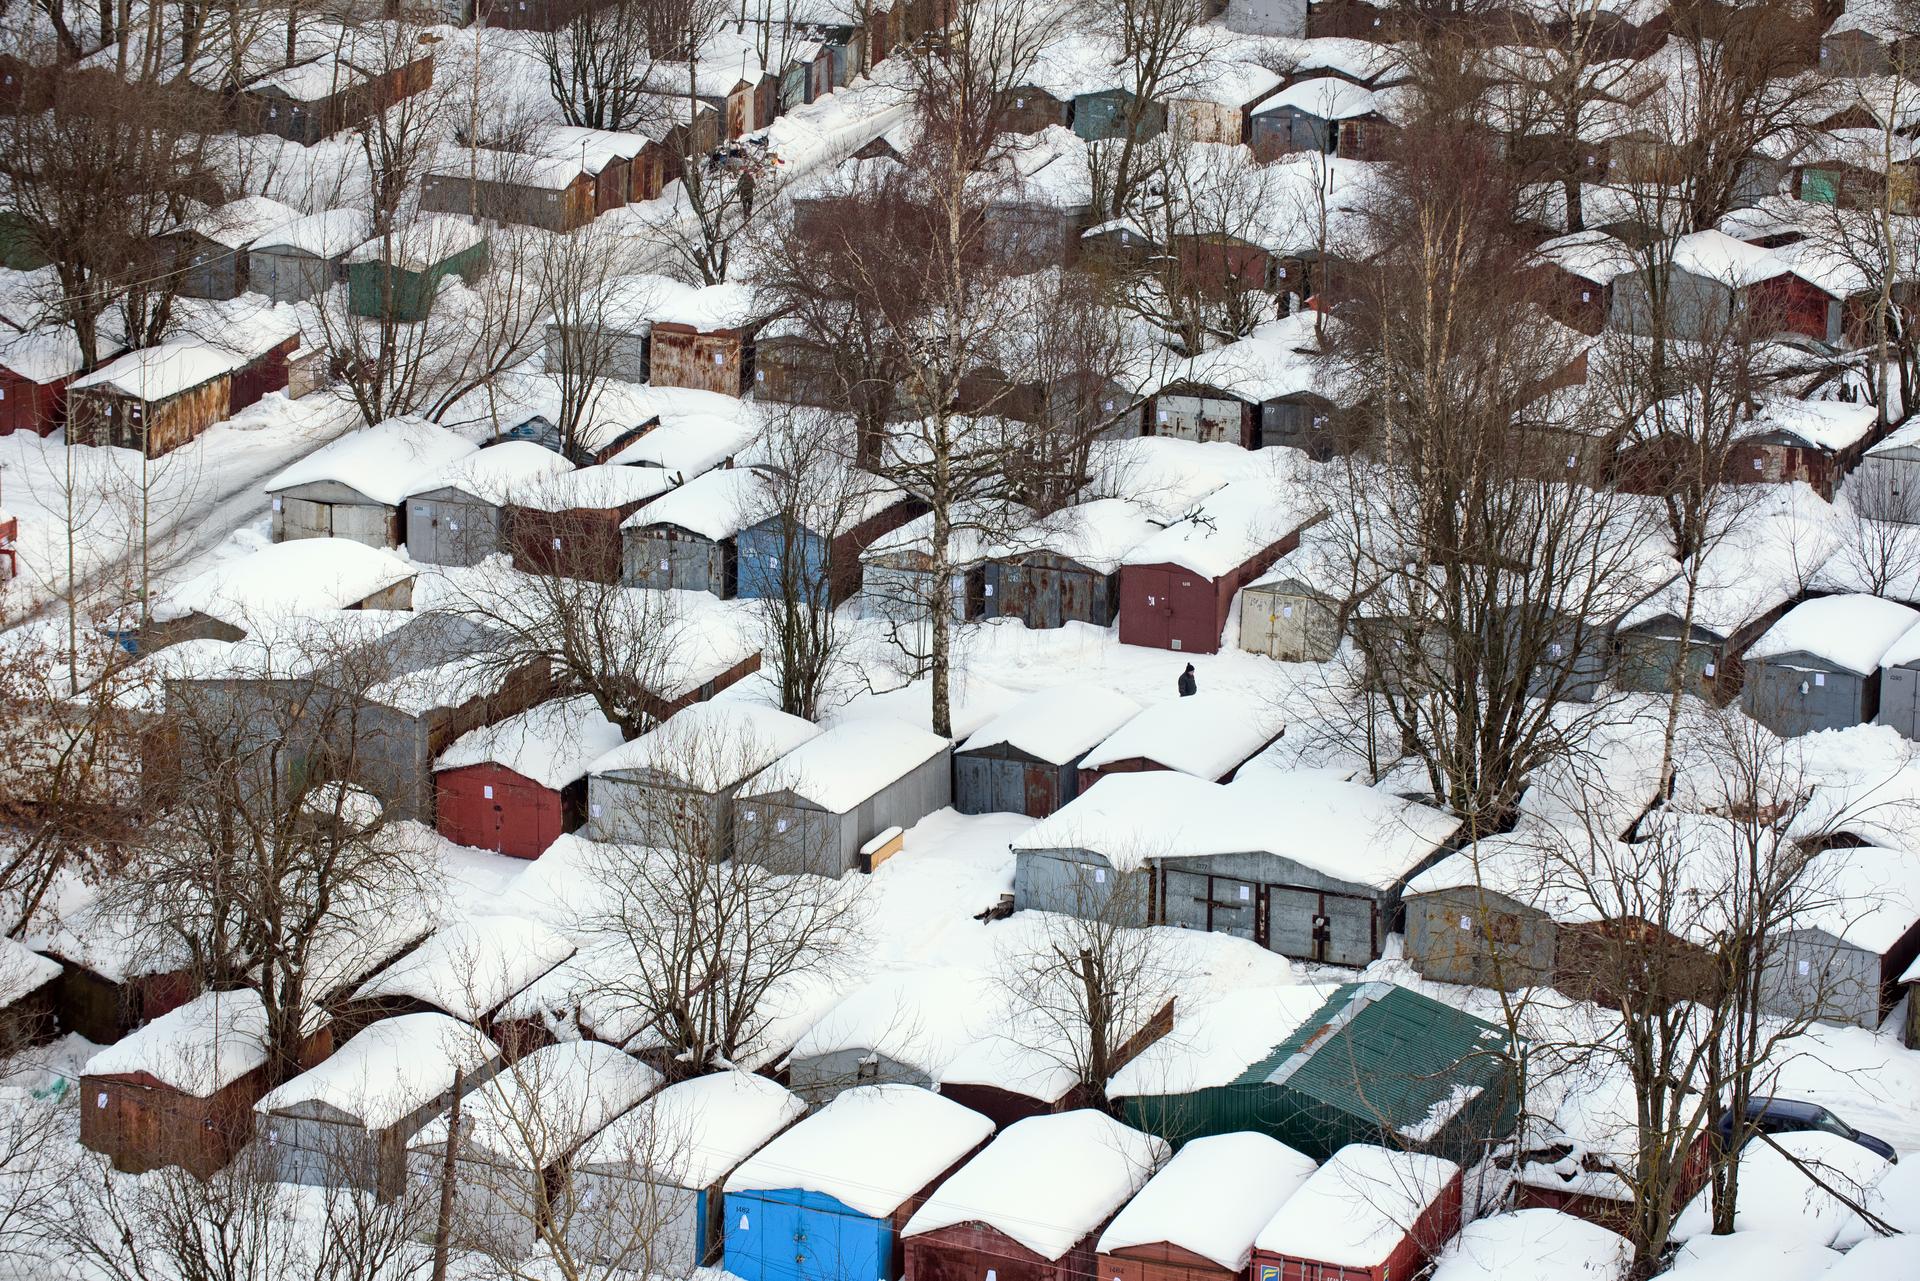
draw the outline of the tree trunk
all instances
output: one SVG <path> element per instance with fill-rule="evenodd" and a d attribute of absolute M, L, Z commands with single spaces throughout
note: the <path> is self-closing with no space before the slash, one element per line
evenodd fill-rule
<path fill-rule="evenodd" d="M 463 1074 L 456 1068 L 448 1117 L 448 1135 L 441 1173 L 441 1182 L 433 1245 L 431 1281 L 447 1281 L 457 1174 L 457 1157 L 460 1128 Z"/>
<path fill-rule="evenodd" d="M 939 486 L 934 494 L 931 568 L 933 581 L 930 595 L 932 732 L 942 738 L 951 738 L 950 676 L 951 660 L 951 622 L 948 611 L 948 581 L 951 572 L 948 553 L 951 534 L 951 514 L 944 486 Z M 938 466 L 945 472 L 944 459 Z"/>
<path fill-rule="evenodd" d="M 1104 1085 L 1110 1076 L 1113 1047 L 1109 1044 L 1110 1024 L 1112 1016 L 1101 980 L 1100 969 L 1091 950 L 1082 948 L 1078 956 L 1078 973 L 1085 992 L 1088 1021 L 1088 1080 L 1084 1083 L 1089 1095 L 1089 1105 L 1105 1111 L 1108 1106 Z"/>

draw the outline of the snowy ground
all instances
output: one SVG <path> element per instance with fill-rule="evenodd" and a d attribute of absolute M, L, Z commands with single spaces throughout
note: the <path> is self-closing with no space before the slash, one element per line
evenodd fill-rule
<path fill-rule="evenodd" d="M 99 447 L 66 448 L 60 435 L 42 439 L 23 432 L 0 438 L 0 505 L 20 519 L 20 575 L 0 596 L 0 620 L 25 619 L 68 592 L 70 541 L 73 552 L 71 578 L 110 606 L 132 595 L 144 524 L 154 578 L 177 571 L 268 510 L 262 484 L 285 465 L 359 424 L 352 405 L 322 393 L 294 401 L 274 393 L 160 460 L 143 460 L 136 451 Z"/>

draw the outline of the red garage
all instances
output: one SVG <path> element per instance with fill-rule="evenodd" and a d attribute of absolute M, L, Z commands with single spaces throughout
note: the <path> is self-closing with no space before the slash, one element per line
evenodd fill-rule
<path fill-rule="evenodd" d="M 585 820 L 586 778 L 590 764 L 623 741 L 619 728 L 602 715 L 591 697 L 579 696 L 545 703 L 506 720 L 468 732 L 451 744 L 435 763 L 437 830 L 457 844 L 529 859 L 537 858 L 558 836 L 578 828 Z"/>
<path fill-rule="evenodd" d="M 1299 1187 L 1257 1237 L 1250 1267 L 1253 1281 L 1404 1281 L 1453 1237 L 1460 1227 L 1462 1202 L 1460 1166 L 1445 1158 L 1354 1143 L 1338 1151 Z"/>
<path fill-rule="evenodd" d="M 1236 593 L 1298 544 L 1302 530 L 1315 519 L 1262 478 L 1234 481 L 1204 500 L 1192 514 L 1141 543 L 1125 556 L 1120 573 L 1119 638 L 1123 643 L 1193 653 L 1216 653 Z"/>
<path fill-rule="evenodd" d="M 907 1276 L 916 1281 L 973 1281 L 993 1273 L 1013 1281 L 1086 1281 L 1095 1275 L 1095 1241 L 1106 1224 L 1169 1155 L 1167 1142 L 1129 1127 L 1097 1110 L 1082 1109 L 1058 1114 L 1031 1117 L 1011 1125 L 951 1177 L 916 1211 L 903 1230 Z"/>
<path fill-rule="evenodd" d="M 45 326 L 16 335 L 0 345 L 0 436 L 23 430 L 45 437 L 64 423 L 66 385 L 82 371 L 83 363 L 78 342 L 66 326 Z"/>

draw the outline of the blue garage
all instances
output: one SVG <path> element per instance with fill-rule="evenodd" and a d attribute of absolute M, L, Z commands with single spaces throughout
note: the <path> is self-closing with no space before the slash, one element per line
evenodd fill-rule
<path fill-rule="evenodd" d="M 820 509 L 818 516 L 775 513 L 740 530 L 736 536 L 737 564 L 737 597 L 744 599 L 781 599 L 791 590 L 796 598 L 808 592 L 826 593 L 837 607 L 861 588 L 862 578 L 861 554 L 878 538 L 902 526 L 926 510 L 925 505 L 875 481 L 861 481 L 872 486 L 864 492 L 835 493 L 802 510 Z"/>
<path fill-rule="evenodd" d="M 824 591 L 829 557 L 828 542 L 808 529 L 790 524 L 776 515 L 739 531 L 736 537 L 737 559 L 737 597 L 743 599 L 779 599 L 785 595 L 784 586 L 790 584 L 812 591 Z"/>
<path fill-rule="evenodd" d="M 726 1195 L 725 1268 L 745 1281 L 891 1281 L 900 1274 L 893 1264 L 896 1231 L 891 1221 L 862 1214 L 831 1196 L 798 1188 Z"/>
<path fill-rule="evenodd" d="M 986 1117 L 918 1086 L 890 1084 L 851 1088 L 779 1136 L 737 1168 L 725 1183 L 724 1269 L 745 1281 L 894 1281 L 902 1275 L 899 1232 L 917 1202 L 986 1142 L 994 1128 Z"/>

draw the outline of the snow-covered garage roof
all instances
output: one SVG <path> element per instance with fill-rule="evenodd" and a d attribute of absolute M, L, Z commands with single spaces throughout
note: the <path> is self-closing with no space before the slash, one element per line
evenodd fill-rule
<path fill-rule="evenodd" d="M 1842 670 L 1864 676 L 1876 670 L 1893 647 L 1920 622 L 1920 613 L 1906 606 L 1868 595 L 1858 593 L 1812 599 L 1795 606 L 1746 650 L 1745 659 L 1758 660 L 1800 653 L 1825 661 Z"/>
<path fill-rule="evenodd" d="M 1096 1248 L 1101 1253 L 1168 1242 L 1237 1273 L 1247 1267 L 1256 1235 L 1316 1168 L 1312 1159 L 1266 1134 L 1242 1132 L 1194 1138 L 1139 1190 L 1102 1233 Z"/>
<path fill-rule="evenodd" d="M 917 1086 L 886 1084 L 846 1089 L 820 1110 L 780 1135 L 741 1165 L 726 1181 L 727 1193 L 796 1188 L 830 1196 L 859 1214 L 880 1218 L 891 1214 L 992 1133 L 994 1123 L 979 1113 Z"/>
<path fill-rule="evenodd" d="M 336 483 L 360 493 L 372 501 L 395 507 L 427 480 L 440 476 L 451 464 L 476 452 L 476 445 L 446 428 L 419 418 L 394 418 L 341 436 L 286 467 L 266 483 L 265 490 L 269 495 L 309 484 Z"/>
<path fill-rule="evenodd" d="M 496 506 L 506 506 L 514 494 L 530 487 L 542 479 L 570 469 L 572 465 L 563 455 L 531 441 L 509 440 L 460 455 L 438 472 L 415 481 L 406 497 L 444 489 L 456 491 Z"/>
<path fill-rule="evenodd" d="M 600 774 L 653 769 L 683 778 L 707 791 L 719 791 L 755 774 L 821 732 L 819 726 L 764 705 L 731 699 L 699 702 L 681 710 L 653 730 L 625 744 L 613 747 L 591 763 L 589 773 Z"/>
<path fill-rule="evenodd" d="M 586 775 L 592 763 L 622 742 L 621 729 L 603 715 L 591 696 L 581 695 L 547 702 L 494 724 L 475 729 L 455 740 L 435 761 L 435 770 L 448 770 L 486 763 L 498 764 L 557 792 Z"/>
<path fill-rule="evenodd" d="M 1064 765 L 1096 745 L 1141 712 L 1139 703 L 1106 687 L 1084 682 L 1055 685 L 1028 695 L 975 731 L 957 749 L 965 753 L 1004 744 L 1035 758 L 1054 765 Z"/>
<path fill-rule="evenodd" d="M 264 1064 L 268 1058 L 266 1010 L 258 994 L 250 989 L 205 993 L 150 1022 L 92 1056 L 81 1070 L 85 1076 L 110 1076 L 143 1073 L 184 1094 L 205 1099 Z"/>
<path fill-rule="evenodd" d="M 69 391 L 82 391 L 98 387 L 149 403 L 165 400 L 246 366 L 247 356 L 188 337 L 129 352 L 108 364 L 70 382 Z"/>
<path fill-rule="evenodd" d="M 591 1041 L 572 1041 L 546 1046 L 528 1053 L 462 1100 L 460 1151 L 527 1170 L 542 1170 L 564 1157 L 615 1118 L 658 1088 L 662 1079 L 657 1071 L 613 1046 Z M 447 1142 L 450 1121 L 444 1114 L 428 1123 L 410 1143 L 411 1148 L 433 1147 Z"/>
<path fill-rule="evenodd" d="M 844 998 L 802 1036 L 793 1049 L 794 1058 L 808 1058 L 854 1050 L 875 1052 L 934 1075 L 964 1049 L 1003 1021 L 1010 999 L 1005 988 L 983 972 L 955 967 L 901 971 L 881 975 Z"/>
<path fill-rule="evenodd" d="M 354 993 L 354 999 L 413 998 L 461 1019 L 475 1021 L 573 954 L 575 945 L 543 925 L 521 917 L 486 915 L 464 918 L 436 932 L 421 945 L 364 984 Z"/>
<path fill-rule="evenodd" d="M 1391 887 L 1434 851 L 1460 826 L 1458 817 L 1315 771 L 1266 771 L 1225 786 L 1167 770 L 1110 776 L 1037 824 L 1013 844 L 1017 850 L 1082 849 L 1102 854 L 1117 870 L 1132 870 L 1150 859 L 1251 852 L 1268 852 L 1344 881 L 1383 889 Z"/>
<path fill-rule="evenodd" d="M 681 1188 L 706 1189 L 806 1112 L 805 1102 L 769 1077 L 738 1070 L 724 1070 L 672 1084 L 620 1116 L 581 1146 L 574 1158 L 576 1167 L 638 1165 L 651 1175 Z"/>
<path fill-rule="evenodd" d="M 267 544 L 211 567 L 158 595 L 151 612 L 155 620 L 165 622 L 200 613 L 248 630 L 262 622 L 292 615 L 347 608 L 415 576 L 416 568 L 393 553 L 345 538 L 314 538 Z"/>
<path fill-rule="evenodd" d="M 1351 1144 L 1334 1153 L 1280 1209 L 1257 1237 L 1257 1248 L 1277 1254 L 1358 1269 L 1379 1266 L 1460 1172 L 1459 1165 L 1445 1158 L 1363 1144 Z"/>
<path fill-rule="evenodd" d="M 1012 1124 L 948 1180 L 912 1215 L 901 1234 L 908 1238 L 970 1221 L 984 1223 L 1044 1258 L 1057 1261 L 1124 1204 L 1169 1153 L 1167 1141 L 1132 1128 L 1097 1110 L 1082 1109 L 1029 1117 Z"/>
<path fill-rule="evenodd" d="M 640 529 L 661 525 L 673 525 L 715 542 L 733 537 L 748 524 L 763 517 L 768 494 L 753 468 L 741 467 L 706 472 L 665 493 L 626 517 L 621 528 Z"/>
<path fill-rule="evenodd" d="M 421 1012 L 380 1020 L 360 1031 L 322 1063 L 271 1091 L 254 1106 L 262 1116 L 310 1102 L 322 1103 L 359 1120 L 367 1129 L 380 1130 L 395 1124 L 448 1091 L 455 1071 L 468 1073 L 499 1057 L 500 1048 L 476 1028 L 442 1013 Z"/>
<path fill-rule="evenodd" d="M 1277 708 L 1241 694 L 1209 689 L 1187 697 L 1169 699 L 1151 706 L 1113 732 L 1085 756 L 1080 767 L 1091 770 L 1118 761 L 1141 758 L 1199 778 L 1216 780 L 1252 756 L 1281 732 L 1285 724 Z"/>
<path fill-rule="evenodd" d="M 1621 1235 L 1600 1225 L 1554 1209 L 1528 1208 L 1493 1215 L 1471 1222 L 1444 1248 L 1429 1281 L 1567 1281 L 1618 1281 L 1625 1276 L 1633 1255 L 1631 1245 Z"/>
<path fill-rule="evenodd" d="M 879 718 L 841 722 L 803 744 L 753 776 L 741 785 L 740 796 L 758 796 L 785 789 L 830 813 L 845 813 L 947 748 L 947 740 L 896 721 Z"/>
<path fill-rule="evenodd" d="M 1122 559 L 1123 565 L 1173 564 L 1209 579 L 1222 578 L 1311 520 L 1317 510 L 1304 488 L 1277 477 L 1240 479 L 1207 496 L 1190 514 L 1134 546 Z"/>

